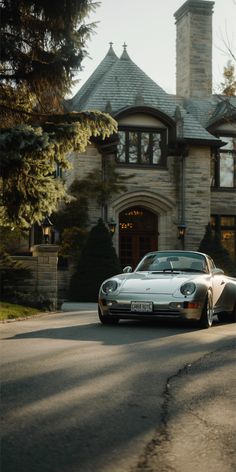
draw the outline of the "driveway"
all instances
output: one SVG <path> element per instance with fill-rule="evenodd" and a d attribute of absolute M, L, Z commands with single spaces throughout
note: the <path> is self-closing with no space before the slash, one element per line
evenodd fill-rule
<path fill-rule="evenodd" d="M 2 396 L 1 405 L 2 465 L 1 472 L 72 472 L 177 471 L 184 472 L 181 460 L 186 464 L 186 470 L 201 471 L 210 469 L 212 455 L 208 454 L 209 448 L 202 449 L 205 469 L 199 461 L 200 451 L 205 437 L 212 445 L 215 440 L 215 429 L 210 422 L 215 416 L 215 411 L 221 411 L 221 418 L 217 413 L 218 429 L 227 432 L 227 441 L 220 441 L 221 436 L 217 436 L 216 448 L 220 450 L 216 455 L 214 472 L 231 472 L 233 459 L 231 435 L 235 433 L 235 422 L 229 423 L 229 418 L 234 414 L 232 377 L 234 373 L 233 357 L 234 353 L 235 326 L 216 323 L 211 329 L 200 331 L 185 323 L 157 321 L 150 323 L 124 321 L 117 326 L 103 326 L 99 324 L 96 312 L 84 309 L 80 312 L 72 311 L 40 316 L 19 322 L 1 324 L 1 364 Z M 224 463 L 224 470 L 219 458 L 231 453 L 232 460 Z M 199 426 L 208 421 L 209 428 L 203 431 Z M 227 407 L 227 414 L 223 413 L 222 403 Z M 193 457 L 188 453 L 191 448 L 195 451 Z M 194 434 L 192 443 L 191 430 Z M 196 408 L 196 416 L 192 415 Z"/>

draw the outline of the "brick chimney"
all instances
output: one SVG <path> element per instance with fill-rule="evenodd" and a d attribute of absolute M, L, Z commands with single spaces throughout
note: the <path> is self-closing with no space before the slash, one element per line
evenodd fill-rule
<path fill-rule="evenodd" d="M 213 1 L 195 0 L 187 0 L 174 14 L 176 21 L 177 34 L 176 45 L 176 95 L 184 97 L 206 97 L 212 95 L 212 25 Z"/>

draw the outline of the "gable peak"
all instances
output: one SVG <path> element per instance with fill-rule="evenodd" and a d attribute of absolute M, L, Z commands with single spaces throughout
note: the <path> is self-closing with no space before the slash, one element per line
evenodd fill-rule
<path fill-rule="evenodd" d="M 122 60 L 130 60 L 130 58 L 127 52 L 127 46 L 125 42 L 123 45 L 123 47 L 124 49 L 122 54 L 120 58 Z"/>
<path fill-rule="evenodd" d="M 110 46 L 108 51 L 107 56 L 109 56 L 117 59 L 117 55 L 116 55 L 114 50 L 113 47 L 113 42 L 110 42 L 109 45 Z"/>

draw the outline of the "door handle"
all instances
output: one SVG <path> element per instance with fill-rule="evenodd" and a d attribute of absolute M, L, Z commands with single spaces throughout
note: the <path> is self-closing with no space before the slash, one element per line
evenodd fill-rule
<path fill-rule="evenodd" d="M 224 285 L 225 283 L 225 281 L 223 279 L 221 282 L 221 285 Z"/>

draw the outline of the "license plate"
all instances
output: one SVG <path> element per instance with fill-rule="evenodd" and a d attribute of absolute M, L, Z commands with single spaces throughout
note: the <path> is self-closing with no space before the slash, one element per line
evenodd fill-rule
<path fill-rule="evenodd" d="M 138 302 L 134 301 L 132 302 L 131 303 L 131 311 L 136 312 L 152 312 L 153 310 L 153 303 L 151 302 Z"/>

